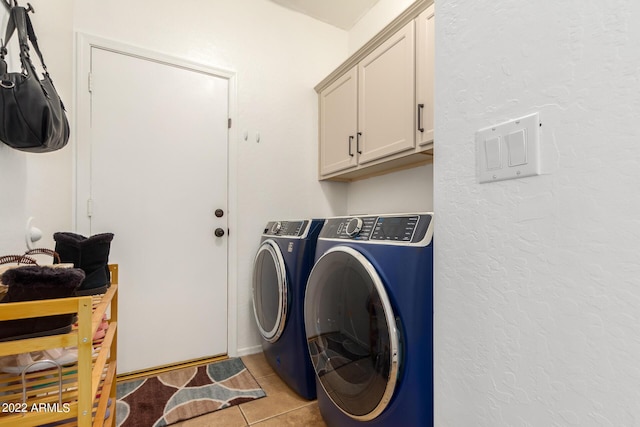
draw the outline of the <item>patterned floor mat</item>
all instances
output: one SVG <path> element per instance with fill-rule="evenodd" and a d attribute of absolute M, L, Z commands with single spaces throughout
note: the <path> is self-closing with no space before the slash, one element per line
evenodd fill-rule
<path fill-rule="evenodd" d="M 266 395 L 238 357 L 207 365 L 176 370 L 151 377 L 118 383 L 117 387 L 116 426 L 121 427 L 155 427 L 166 426 L 221 409 L 263 397 Z"/>

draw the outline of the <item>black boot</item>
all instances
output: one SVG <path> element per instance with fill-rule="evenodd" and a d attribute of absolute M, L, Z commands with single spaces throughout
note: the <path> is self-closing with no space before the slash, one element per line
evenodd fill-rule
<path fill-rule="evenodd" d="M 10 303 L 70 297 L 74 296 L 76 291 L 85 277 L 83 270 L 72 268 L 56 268 L 41 266 L 25 266 L 11 269 L 1 274 L 2 281 L 8 288 L 7 293 L 0 303 Z M 15 340 L 70 332 L 73 322 L 74 314 L 57 315 L 14 320 L 0 321 L 0 341 Z"/>
<path fill-rule="evenodd" d="M 75 268 L 80 268 L 86 273 L 86 278 L 76 292 L 77 295 L 93 295 L 105 293 L 110 283 L 110 273 L 108 267 L 108 260 L 111 242 L 113 238 L 113 233 L 107 233 L 97 234 L 88 238 L 81 235 L 69 232 L 56 232 L 53 236 L 56 243 L 55 250 L 59 255 L 62 263 L 73 263 Z"/>

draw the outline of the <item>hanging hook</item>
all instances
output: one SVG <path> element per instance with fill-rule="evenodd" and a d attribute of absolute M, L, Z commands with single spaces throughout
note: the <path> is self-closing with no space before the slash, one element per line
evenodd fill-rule
<path fill-rule="evenodd" d="M 9 10 L 13 7 L 17 7 L 18 7 L 18 3 L 17 0 L 13 0 L 13 6 L 11 0 L 1 0 L 3 5 Z M 35 13 L 35 9 L 33 7 L 30 3 L 27 3 L 27 5 L 26 12 L 30 12 Z"/>

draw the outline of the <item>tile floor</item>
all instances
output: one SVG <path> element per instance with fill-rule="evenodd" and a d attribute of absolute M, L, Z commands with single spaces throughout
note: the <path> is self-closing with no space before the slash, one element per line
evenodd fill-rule
<path fill-rule="evenodd" d="M 269 365 L 262 353 L 242 357 L 244 364 L 264 390 L 267 396 L 263 398 L 221 410 L 174 425 L 180 427 L 206 427 L 210 426 L 235 427 L 255 426 L 260 427 L 326 427 L 318 408 L 316 401 L 309 401 L 299 396 L 284 383 Z"/>

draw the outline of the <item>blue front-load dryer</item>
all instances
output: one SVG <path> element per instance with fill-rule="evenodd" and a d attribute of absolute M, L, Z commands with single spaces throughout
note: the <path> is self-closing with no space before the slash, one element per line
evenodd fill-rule
<path fill-rule="evenodd" d="M 260 246 L 254 259 L 253 278 L 253 309 L 258 328 L 262 337 L 262 346 L 265 357 L 277 374 L 295 391 L 303 397 L 310 400 L 316 397 L 315 376 L 307 348 L 304 324 L 304 298 L 307 280 L 314 261 L 317 238 L 323 224 L 323 220 L 314 219 L 294 221 L 276 221 L 268 222 L 263 233 Z"/>
<path fill-rule="evenodd" d="M 305 323 L 309 350 L 316 375 L 318 405 L 326 424 L 331 427 L 360 427 L 433 426 L 433 213 L 411 213 L 405 214 L 328 218 L 318 238 L 315 263 L 308 281 L 305 302 Z"/>

